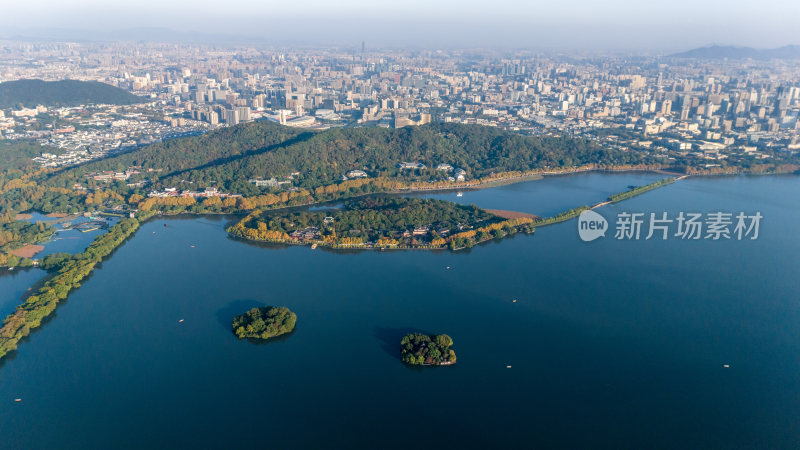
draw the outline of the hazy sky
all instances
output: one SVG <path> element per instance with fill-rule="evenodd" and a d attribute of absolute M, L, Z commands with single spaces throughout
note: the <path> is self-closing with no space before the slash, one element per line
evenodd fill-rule
<path fill-rule="evenodd" d="M 281 42 L 352 44 L 363 40 L 373 46 L 465 47 L 527 47 L 547 49 L 647 49 L 671 51 L 715 43 L 764 47 L 799 44 L 800 0 L 563 0 L 539 1 L 502 0 L 481 1 L 473 0 L 301 0 L 297 1 L 249 0 L 139 0 L 122 2 L 111 0 L 3 0 L 0 9 L 0 35 L 21 34 L 50 29 L 107 30 L 146 27 L 165 27 L 173 30 L 253 36 Z"/>

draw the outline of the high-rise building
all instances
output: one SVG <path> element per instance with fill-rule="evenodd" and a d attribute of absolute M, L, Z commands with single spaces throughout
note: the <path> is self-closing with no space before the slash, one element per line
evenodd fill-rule
<path fill-rule="evenodd" d="M 237 119 L 237 123 L 242 122 L 248 122 L 251 120 L 250 117 L 250 108 L 246 106 L 241 106 L 235 108 Z"/>
<path fill-rule="evenodd" d="M 238 117 L 237 110 L 233 109 L 225 109 L 224 112 L 224 120 L 226 124 L 231 125 L 235 125 L 239 123 Z"/>
<path fill-rule="evenodd" d="M 690 108 L 688 104 L 684 104 L 681 109 L 681 111 L 680 120 L 684 121 L 689 119 Z"/>

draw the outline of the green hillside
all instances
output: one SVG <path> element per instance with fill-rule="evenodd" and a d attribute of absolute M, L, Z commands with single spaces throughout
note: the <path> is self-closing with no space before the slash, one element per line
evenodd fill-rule
<path fill-rule="evenodd" d="M 605 149 L 588 140 L 565 137 L 534 137 L 515 134 L 494 128 L 475 125 L 437 124 L 399 129 L 361 128 L 332 129 L 320 132 L 303 131 L 261 121 L 220 130 L 203 135 L 158 143 L 133 152 L 67 170 L 50 180 L 52 185 L 66 187 L 85 179 L 84 174 L 106 170 L 123 170 L 134 165 L 158 172 L 142 171 L 154 187 L 178 186 L 195 187 L 214 185 L 226 190 L 252 195 L 260 191 L 246 181 L 251 178 L 280 178 L 299 171 L 295 186 L 313 188 L 337 182 L 346 171 L 356 169 L 365 170 L 371 178 L 381 176 L 409 181 L 440 180 L 449 174 L 434 169 L 439 164 L 447 164 L 466 170 L 468 178 L 481 178 L 497 172 L 531 170 L 536 168 L 575 166 L 588 163 L 609 164 L 629 164 L 642 162 L 638 155 L 629 152 Z M 400 170 L 396 164 L 406 161 L 423 163 L 427 168 L 421 170 Z"/>
<path fill-rule="evenodd" d="M 24 79 L 0 83 L 0 109 L 26 107 L 34 107 L 38 105 L 53 106 L 75 106 L 87 104 L 109 104 L 124 105 L 147 102 L 148 99 L 134 95 L 125 90 L 106 84 L 94 81 L 63 80 L 50 82 L 34 79 Z"/>
<path fill-rule="evenodd" d="M 19 171 L 21 176 L 22 172 L 35 170 L 39 166 L 31 160 L 32 158 L 40 156 L 44 153 L 60 154 L 64 151 L 51 147 L 44 147 L 40 145 L 33 140 L 22 140 L 0 140 L 0 178 L 5 173 L 11 171 Z"/>

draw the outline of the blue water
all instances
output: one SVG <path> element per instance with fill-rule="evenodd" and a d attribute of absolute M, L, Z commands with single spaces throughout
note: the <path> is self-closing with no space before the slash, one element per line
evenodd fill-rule
<path fill-rule="evenodd" d="M 48 217 L 42 213 L 32 212 L 30 221 L 35 222 L 41 221 L 50 223 L 57 231 L 55 235 L 49 240 L 40 244 L 46 247 L 42 251 L 36 254 L 35 258 L 39 259 L 51 254 L 63 252 L 73 254 L 83 252 L 97 236 L 106 232 L 106 229 L 100 228 L 95 230 L 84 232 L 77 229 L 62 230 L 62 224 L 54 222 L 53 218 Z M 118 222 L 118 218 L 111 216 L 103 217 L 108 223 L 109 227 Z M 74 225 L 90 221 L 84 217 L 80 217 L 70 221 Z"/>
<path fill-rule="evenodd" d="M 592 205 L 606 200 L 610 194 L 626 191 L 631 186 L 642 186 L 669 177 L 661 174 L 638 172 L 630 172 L 614 174 L 594 172 L 563 176 L 549 176 L 542 180 L 512 184 L 486 189 L 460 191 L 462 195 L 458 196 L 458 191 L 448 191 L 419 195 L 428 198 L 432 198 L 465 204 L 472 204 L 484 208 L 514 211 L 534 214 L 543 217 L 552 216 L 571 208 L 586 205 Z"/>
<path fill-rule="evenodd" d="M 21 302 L 22 296 L 40 280 L 46 275 L 45 271 L 33 268 L 23 269 L 16 268 L 10 272 L 5 268 L 0 268 L 0 317 L 4 318 L 13 311 Z M 84 251 L 98 235 L 105 233 L 106 229 L 101 229 L 85 232 L 73 229 L 69 230 L 61 230 L 61 224 L 52 223 L 53 219 L 37 212 L 32 212 L 30 221 L 34 222 L 43 221 L 49 222 L 59 231 L 47 241 L 39 243 L 45 248 L 33 257 L 39 259 L 51 254 L 62 252 L 76 254 Z M 85 218 L 78 218 L 71 223 L 76 224 L 89 221 Z M 119 220 L 115 218 L 109 220 L 109 227 Z"/>
<path fill-rule="evenodd" d="M 586 244 L 578 239 L 575 220 L 460 252 L 407 251 L 340 253 L 300 247 L 263 247 L 226 238 L 224 218 L 158 219 L 147 223 L 77 290 L 49 323 L 23 343 L 19 352 L 0 366 L 0 435 L 6 448 L 535 448 L 796 448 L 800 442 L 800 278 L 796 275 L 800 262 L 800 177 L 731 177 L 686 180 L 598 211 L 611 220 L 620 211 L 760 211 L 764 216 L 758 241 L 617 241 L 610 237 Z M 259 346 L 235 339 L 228 326 L 233 315 L 259 304 L 287 305 L 298 314 L 297 331 L 284 339 Z M 455 367 L 405 368 L 397 356 L 400 336 L 412 330 L 450 333 L 459 359 Z M 592 174 L 583 191 L 597 193 L 577 203 L 593 203 L 631 183 L 621 175 Z M 557 184 L 539 206 L 564 193 L 562 209 L 574 206 L 568 177 L 531 182 Z M 485 204 L 490 208 L 525 210 L 512 204 Z M 534 202 L 523 186 L 520 202 Z"/>
<path fill-rule="evenodd" d="M 22 296 L 38 281 L 46 274 L 43 270 L 34 268 L 22 269 L 16 269 L 10 272 L 4 268 L 0 268 L 0 317 L 5 318 L 8 314 L 12 313 L 21 301 Z"/>

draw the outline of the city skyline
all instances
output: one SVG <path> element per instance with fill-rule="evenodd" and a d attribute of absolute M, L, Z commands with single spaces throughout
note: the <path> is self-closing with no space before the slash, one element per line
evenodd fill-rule
<path fill-rule="evenodd" d="M 597 139 L 612 147 L 625 146 L 663 161 L 688 157 L 700 159 L 706 168 L 719 168 L 732 161 L 768 159 L 800 149 L 799 123 L 800 91 L 795 47 L 782 59 L 776 53 L 756 54 L 754 58 L 728 60 L 718 57 L 729 49 L 705 49 L 717 55 L 710 58 L 596 56 L 587 58 L 522 51 L 391 51 L 353 47 L 342 49 L 298 48 L 293 50 L 181 43 L 118 43 L 10 42 L 0 45 L 0 90 L 17 93 L 0 116 L 0 137 L 11 140 L 36 139 L 39 144 L 65 150 L 61 155 L 49 154 L 36 161 L 47 168 L 79 164 L 161 141 L 205 132 L 250 121 L 267 120 L 294 127 L 318 129 L 360 127 L 400 128 L 437 122 L 490 126 L 532 134 L 560 132 Z M 65 78 L 102 82 L 113 86 L 110 93 L 127 102 L 131 91 L 138 106 L 103 105 L 100 99 L 53 105 L 43 93 L 56 91 Z M 263 174 L 268 181 L 287 174 Z M 47 79 L 51 84 L 24 79 Z M 19 61 L 41 61 L 35 66 Z"/>

